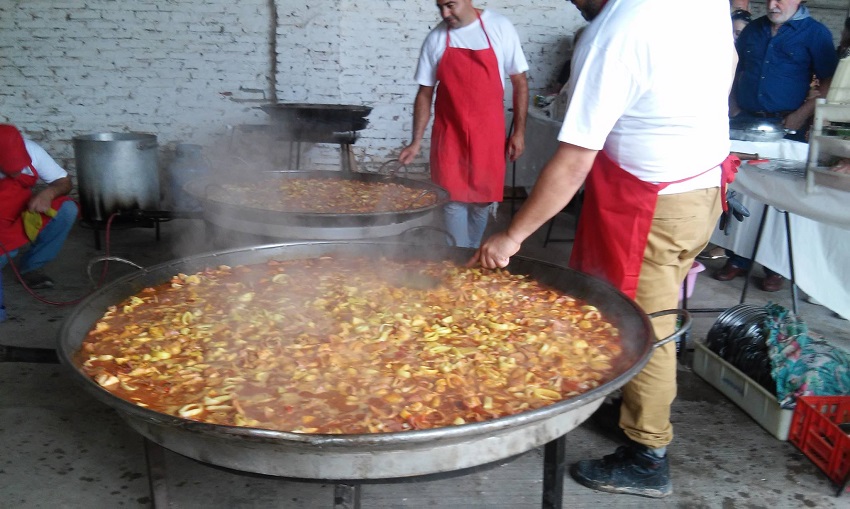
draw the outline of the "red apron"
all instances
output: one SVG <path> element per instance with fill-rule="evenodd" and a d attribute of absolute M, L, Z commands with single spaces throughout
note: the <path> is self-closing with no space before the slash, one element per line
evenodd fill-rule
<path fill-rule="evenodd" d="M 488 49 L 476 50 L 450 47 L 450 29 L 447 35 L 446 48 L 437 71 L 438 86 L 435 104 L 435 112 L 430 155 L 432 180 L 449 192 L 451 201 L 470 203 L 502 201 L 504 193 L 505 156 L 506 144 L 503 104 L 504 91 L 497 58 L 479 14 L 479 20 L 488 42 Z"/>
<path fill-rule="evenodd" d="M 31 176 L 21 173 L 14 178 L 7 177 L 0 180 L 0 247 L 8 253 L 27 244 L 29 240 L 26 235 L 21 215 L 26 209 L 32 194 L 32 190 L 38 179 L 38 173 L 33 166 L 28 167 L 35 174 Z M 52 201 L 51 207 L 58 210 L 62 203 L 70 199 L 67 195 L 57 198 Z M 42 230 L 51 218 L 42 213 Z M 0 255 L 7 254 L 0 250 Z"/>
<path fill-rule="evenodd" d="M 618 166 L 603 152 L 599 152 L 585 183 L 585 196 L 569 265 L 572 268 L 603 279 L 614 285 L 631 298 L 635 298 L 644 254 L 659 192 L 671 184 L 685 181 L 696 176 L 677 181 L 657 184 L 643 181 Z M 722 162 L 721 196 L 724 211 L 727 207 L 725 199 L 726 184 L 733 181 L 741 160 L 731 155 Z"/>

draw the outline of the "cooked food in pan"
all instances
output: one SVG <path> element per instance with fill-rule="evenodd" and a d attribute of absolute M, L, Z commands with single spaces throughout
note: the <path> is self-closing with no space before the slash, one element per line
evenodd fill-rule
<path fill-rule="evenodd" d="M 437 202 L 438 196 L 432 190 L 420 189 L 395 182 L 384 182 L 323 178 L 288 178 L 286 179 L 269 179 L 248 183 L 228 183 L 210 187 L 207 192 L 210 199 L 225 203 L 261 209 L 295 213 L 330 213 L 341 214 L 397 212 L 431 206 Z"/>
<path fill-rule="evenodd" d="M 210 423 L 306 433 L 337 434 L 379 433 L 449 426 L 488 420 L 546 406 L 597 387 L 622 371 L 619 332 L 595 307 L 522 275 L 460 266 L 448 261 L 377 259 L 336 255 L 241 266 L 220 266 L 192 274 L 177 274 L 167 283 L 147 288 L 109 309 L 86 336 L 74 361 L 104 389 L 134 404 L 166 414 Z"/>

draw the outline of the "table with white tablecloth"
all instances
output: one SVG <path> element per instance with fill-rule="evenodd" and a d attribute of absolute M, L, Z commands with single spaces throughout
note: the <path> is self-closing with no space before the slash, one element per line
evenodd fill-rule
<path fill-rule="evenodd" d="M 755 261 L 789 278 L 790 268 L 784 210 L 789 213 L 795 282 L 797 286 L 820 303 L 846 318 L 850 318 L 850 210 L 850 192 L 826 187 L 817 187 L 807 193 L 804 173 L 777 171 L 776 166 L 769 162 L 762 164 L 742 164 L 735 181 L 729 188 L 743 195 L 743 203 L 752 211 L 752 216 L 739 223 L 733 220 L 728 235 L 717 229 L 710 241 L 746 257 L 751 256 L 764 204 L 770 206 Z M 762 158 L 779 158 L 805 160 L 807 144 L 790 142 L 773 144 L 763 143 L 733 142 L 733 151 L 758 154 Z"/>

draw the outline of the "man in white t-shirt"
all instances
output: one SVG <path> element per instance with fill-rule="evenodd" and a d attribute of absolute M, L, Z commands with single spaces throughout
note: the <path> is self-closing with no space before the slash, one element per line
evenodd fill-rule
<path fill-rule="evenodd" d="M 729 156 L 728 97 L 736 62 L 730 15 L 726 3 L 683 0 L 672 10 L 667 0 L 571 0 L 590 23 L 577 44 L 568 88 L 570 98 L 556 153 L 547 164 L 528 199 L 506 230 L 487 239 L 472 260 L 490 268 L 504 267 L 520 247 L 520 243 L 563 208 L 583 184 L 585 197 L 569 266 L 608 281 L 637 302 L 646 313 L 677 308 L 679 290 L 696 256 L 707 243 L 720 215 L 726 184 L 732 180 L 738 161 Z M 583 485 L 603 491 L 663 498 L 673 492 L 666 453 L 673 436 L 669 410 L 676 394 L 676 344 L 669 342 L 654 349 L 645 367 L 622 388 L 623 400 L 619 410 L 619 424 L 629 443 L 601 460 L 583 460 L 571 467 L 571 475 Z M 668 337 L 676 331 L 675 315 L 653 319 L 656 338 Z M 682 13 L 698 13 L 700 23 L 681 23 Z M 681 41 L 699 40 L 697 47 Z"/>
<path fill-rule="evenodd" d="M 0 268 L 4 267 L 10 258 L 14 258 L 22 247 L 30 245 L 16 265 L 26 285 L 33 289 L 51 288 L 55 284 L 40 268 L 57 256 L 78 214 L 78 206 L 67 197 L 73 187 L 68 173 L 51 158 L 43 148 L 31 140 L 24 139 L 16 127 L 0 124 Z M 40 180 L 47 185 L 37 192 L 33 189 Z M 5 311 L 0 298 L 0 321 L 4 318 Z"/>
<path fill-rule="evenodd" d="M 430 167 L 432 181 L 449 191 L 451 202 L 444 207 L 445 226 L 457 245 L 463 247 L 477 247 L 483 235 L 492 205 L 502 200 L 507 155 L 512 162 L 522 154 L 528 105 L 527 64 L 516 30 L 507 18 L 491 10 L 478 10 L 472 4 L 472 0 L 436 0 L 443 21 L 427 35 L 422 47 L 415 77 L 420 86 L 414 104 L 412 141 L 400 152 L 399 161 L 407 165 L 419 154 L 429 119 L 435 90 L 434 119 L 431 138 Z M 504 82 L 507 76 L 513 85 L 513 132 L 505 144 Z"/>

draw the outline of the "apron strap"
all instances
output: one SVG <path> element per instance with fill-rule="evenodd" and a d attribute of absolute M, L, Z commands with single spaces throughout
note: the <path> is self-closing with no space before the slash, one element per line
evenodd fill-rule
<path fill-rule="evenodd" d="M 476 14 L 479 22 L 487 40 L 488 44 L 488 48 L 492 48 L 492 43 L 487 32 L 480 14 L 476 8 Z M 450 35 L 451 29 L 447 28 L 446 48 L 450 48 Z"/>

